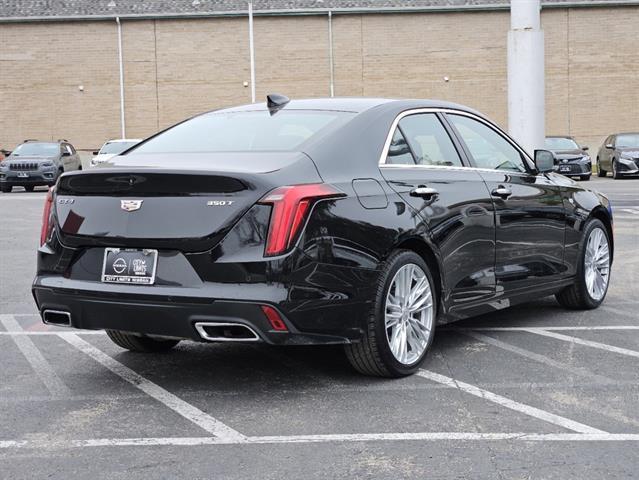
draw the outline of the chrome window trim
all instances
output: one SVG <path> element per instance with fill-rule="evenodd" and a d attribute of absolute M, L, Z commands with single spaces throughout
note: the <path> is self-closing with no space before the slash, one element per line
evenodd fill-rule
<path fill-rule="evenodd" d="M 389 148 L 392 141 L 392 137 L 399 123 L 404 117 L 416 114 L 431 113 L 444 113 L 465 116 L 476 120 L 484 124 L 493 130 L 502 137 L 519 152 L 534 166 L 534 163 L 528 154 L 517 144 L 509 138 L 507 134 L 498 127 L 482 117 L 466 111 L 447 108 L 428 107 L 426 108 L 418 108 L 406 110 L 398 114 L 391 125 L 378 163 L 379 167 L 392 168 L 414 168 L 437 169 L 450 169 L 454 170 L 465 169 L 470 169 L 478 171 L 493 172 L 500 172 L 499 170 L 468 166 L 415 165 L 397 164 L 386 164 Z M 508 174 L 523 175 L 532 175 L 530 171 L 524 172 L 510 171 L 509 169 Z"/>

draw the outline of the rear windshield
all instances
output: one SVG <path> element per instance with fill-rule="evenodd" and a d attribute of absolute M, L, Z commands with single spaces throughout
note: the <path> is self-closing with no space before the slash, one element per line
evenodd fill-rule
<path fill-rule="evenodd" d="M 60 146 L 56 143 L 47 143 L 31 142 L 19 145 L 12 153 L 12 155 L 17 156 L 37 155 L 40 156 L 54 156 L 60 153 Z"/>
<path fill-rule="evenodd" d="M 267 151 L 293 151 L 310 138 L 326 131 L 336 129 L 350 120 L 356 114 L 349 112 L 321 111 L 289 111 L 283 110 L 272 115 L 267 111 L 259 111 L 205 114 L 183 122 L 152 138 L 133 150 L 136 153 L 173 153 Z"/>

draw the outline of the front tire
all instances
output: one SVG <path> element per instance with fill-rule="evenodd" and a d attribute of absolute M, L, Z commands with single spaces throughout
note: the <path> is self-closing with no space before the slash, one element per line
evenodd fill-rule
<path fill-rule="evenodd" d="M 607 175 L 607 171 L 601 168 L 601 164 L 599 158 L 597 158 L 597 171 L 598 177 L 606 177 Z"/>
<path fill-rule="evenodd" d="M 33 192 L 35 187 L 32 185 L 28 185 L 24 187 L 26 192 Z"/>
<path fill-rule="evenodd" d="M 117 345 L 130 351 L 144 353 L 155 353 L 167 351 L 176 346 L 181 340 L 162 340 L 125 333 L 120 331 L 110 330 L 106 330 L 108 337 Z"/>
<path fill-rule="evenodd" d="M 437 300 L 433 278 L 425 261 L 413 251 L 399 250 L 392 254 L 383 265 L 378 281 L 374 305 L 366 320 L 366 329 L 360 342 L 345 346 L 346 355 L 354 368 L 359 372 L 366 375 L 395 378 L 410 375 L 417 371 L 423 362 L 434 337 L 437 307 Z"/>
<path fill-rule="evenodd" d="M 610 274 L 610 240 L 607 229 L 599 219 L 592 219 L 586 224 L 579 255 L 579 262 L 574 283 L 555 295 L 558 302 L 566 308 L 584 310 L 597 308 L 605 298 L 609 284 Z"/>
<path fill-rule="evenodd" d="M 5 193 L 10 193 L 12 190 L 12 186 L 10 185 L 4 185 L 0 186 L 0 192 Z"/>
<path fill-rule="evenodd" d="M 583 181 L 589 181 L 591 176 L 589 175 L 582 175 L 581 177 L 580 175 L 580 180 Z"/>
<path fill-rule="evenodd" d="M 620 173 L 618 172 L 618 168 L 615 161 L 613 159 L 612 164 L 612 173 L 613 179 L 620 179 L 621 177 Z"/>

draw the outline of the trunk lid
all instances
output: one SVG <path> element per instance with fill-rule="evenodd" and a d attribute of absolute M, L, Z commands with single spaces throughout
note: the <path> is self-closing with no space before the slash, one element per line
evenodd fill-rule
<path fill-rule="evenodd" d="M 190 252 L 207 250 L 214 247 L 251 206 L 273 188 L 283 185 L 321 181 L 312 161 L 301 153 L 221 153 L 160 156 L 134 155 L 112 158 L 100 167 L 87 171 L 63 175 L 57 185 L 55 204 L 57 222 L 61 241 L 68 246 L 114 246 L 136 248 L 170 248 Z"/>

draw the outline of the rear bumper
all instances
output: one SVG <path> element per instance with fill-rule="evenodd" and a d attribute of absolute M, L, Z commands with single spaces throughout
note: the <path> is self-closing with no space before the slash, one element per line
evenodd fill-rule
<path fill-rule="evenodd" d="M 200 322 L 242 324 L 255 331 L 262 342 L 279 345 L 340 344 L 349 343 L 359 336 L 357 330 L 346 326 L 342 329 L 328 329 L 324 333 L 320 314 L 316 325 L 312 322 L 313 312 L 306 310 L 306 325 L 314 327 L 312 332 L 301 332 L 276 302 L 256 300 L 248 301 L 233 299 L 188 296 L 190 289 L 100 284 L 93 286 L 87 282 L 65 279 L 59 275 L 45 276 L 41 275 L 35 279 L 32 290 L 39 311 L 51 310 L 70 313 L 70 327 L 94 330 L 107 329 L 158 336 L 204 341 L 194 325 Z M 288 332 L 274 330 L 260 307 L 267 304 L 276 308 L 286 324 Z M 275 290 L 258 292 L 251 286 L 228 285 L 228 289 L 243 290 L 247 298 L 263 295 L 269 298 L 276 298 L 280 295 Z M 200 296 L 205 293 L 198 288 Z M 183 295 L 177 296 L 178 290 Z"/>

